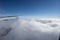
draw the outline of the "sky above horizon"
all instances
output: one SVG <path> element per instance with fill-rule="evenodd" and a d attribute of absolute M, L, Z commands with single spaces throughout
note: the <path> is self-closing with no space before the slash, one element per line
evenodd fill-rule
<path fill-rule="evenodd" d="M 45 16 L 49 17 L 53 16 L 54 17 L 60 17 L 60 1 L 58 0 L 0 0 L 0 15 L 11 15 L 16 16 L 14 15 L 25 16 L 44 16 L 45 18 Z"/>

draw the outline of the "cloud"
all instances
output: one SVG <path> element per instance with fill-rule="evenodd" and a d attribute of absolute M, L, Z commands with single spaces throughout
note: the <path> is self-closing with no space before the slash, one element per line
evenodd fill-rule
<path fill-rule="evenodd" d="M 36 20 L 36 21 L 44 24 L 48 23 L 52 23 L 52 21 L 50 20 L 43 20 L 39 19 L 41 20 Z"/>
<path fill-rule="evenodd" d="M 49 19 L 49 20 L 44 18 L 44 20 L 42 20 L 42 18 L 37 19 L 33 18 L 32 19 L 20 17 L 17 18 L 19 19 L 15 18 L 11 19 L 11 20 L 7 18 L 9 21 L 0 21 L 0 28 L 1 28 L 3 27 L 8 29 L 11 28 L 13 29 L 7 34 L 9 35 L 4 36 L 4 39 L 2 40 L 58 40 L 59 36 L 59 32 L 58 29 L 60 25 L 59 26 L 60 22 L 59 21 L 60 19 L 56 20 L 58 19 L 54 20 L 54 18 L 52 19 L 53 18 Z M 2 29 L 0 29 L 2 30 L 4 29 Z M 2 31 L 0 31 L 0 32 L 1 32 Z"/>

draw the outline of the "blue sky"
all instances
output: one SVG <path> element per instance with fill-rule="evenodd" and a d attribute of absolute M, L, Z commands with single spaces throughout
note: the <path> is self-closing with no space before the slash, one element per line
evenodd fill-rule
<path fill-rule="evenodd" d="M 60 1 L 58 0 L 0 0 L 0 15 L 13 15 L 14 17 L 14 15 L 27 16 L 51 16 L 49 17 L 54 16 L 59 17 L 60 15 Z"/>

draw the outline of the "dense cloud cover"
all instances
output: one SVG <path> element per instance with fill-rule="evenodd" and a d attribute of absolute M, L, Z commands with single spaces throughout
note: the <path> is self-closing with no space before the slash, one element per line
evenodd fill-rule
<path fill-rule="evenodd" d="M 59 35 L 60 25 L 59 26 L 60 22 L 60 19 L 58 18 L 46 18 L 48 19 L 44 18 L 37 18 L 39 19 L 35 18 L 29 18 L 31 19 L 20 17 L 14 17 L 16 18 L 8 19 L 9 18 L 2 20 L 0 20 L 0 39 L 3 40 L 58 40 L 59 39 Z"/>

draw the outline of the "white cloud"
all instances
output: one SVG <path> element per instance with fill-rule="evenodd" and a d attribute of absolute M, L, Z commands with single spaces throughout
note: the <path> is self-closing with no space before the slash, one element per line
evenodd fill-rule
<path fill-rule="evenodd" d="M 2 25 L 4 28 L 7 28 L 8 27 L 8 28 L 12 28 L 12 30 L 9 32 L 9 34 L 6 36 L 4 37 L 4 40 L 58 40 L 59 37 L 59 28 L 60 28 L 60 25 L 59 25 L 60 24 L 60 19 L 56 18 L 45 19 L 45 18 L 38 18 L 37 20 L 36 18 L 30 18 L 29 20 L 28 18 L 22 18 L 22 17 L 19 17 L 17 21 L 14 17 L 14 20 L 13 19 L 10 20 L 9 18 L 9 21 L 0 21 L 0 28 L 2 28 Z M 3 30 L 3 29 L 0 29 Z M 56 26 L 54 27 L 54 26 Z M 15 20 L 15 21 L 14 20 Z M 4 26 L 3 25 L 4 25 Z"/>

